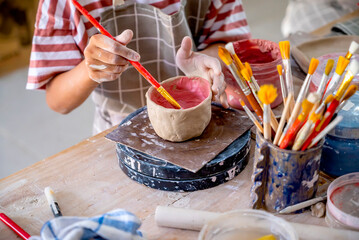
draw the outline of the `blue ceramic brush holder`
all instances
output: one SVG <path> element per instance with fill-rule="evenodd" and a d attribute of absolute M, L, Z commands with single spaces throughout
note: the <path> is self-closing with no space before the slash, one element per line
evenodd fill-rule
<path fill-rule="evenodd" d="M 262 134 L 257 132 L 256 137 L 256 143 L 254 161 L 254 167 L 252 177 L 252 186 L 251 190 L 252 208 L 257 209 L 263 208 L 270 212 L 277 212 L 287 207 L 310 199 L 314 197 L 318 186 L 320 168 L 320 161 L 323 141 L 313 148 L 303 151 L 295 151 L 282 149 L 270 143 L 263 138 Z"/>

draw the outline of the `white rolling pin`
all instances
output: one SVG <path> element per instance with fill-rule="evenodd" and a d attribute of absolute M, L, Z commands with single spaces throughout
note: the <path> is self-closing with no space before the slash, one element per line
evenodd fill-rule
<path fill-rule="evenodd" d="M 205 224 L 207 222 L 218 217 L 221 213 L 205 211 L 190 209 L 161 206 L 157 206 L 155 213 L 155 221 L 158 226 L 200 231 Z M 320 226 L 304 224 L 294 223 L 290 222 L 290 223 L 296 231 L 301 240 L 339 240 L 337 239 L 346 240 L 359 240 L 359 232 L 355 231 L 341 229 L 331 228 Z"/>

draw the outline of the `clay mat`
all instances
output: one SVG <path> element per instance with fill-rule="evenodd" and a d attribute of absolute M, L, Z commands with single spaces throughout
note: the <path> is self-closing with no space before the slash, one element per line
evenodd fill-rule
<path fill-rule="evenodd" d="M 310 61 L 312 57 L 317 58 L 323 55 L 333 53 L 342 53 L 346 54 L 352 41 L 359 42 L 359 36 L 350 36 L 346 35 L 344 36 L 335 36 L 331 37 L 323 38 L 305 42 L 299 45 L 292 48 L 292 54 L 294 58 L 302 70 L 307 73 L 309 67 Z"/>
<path fill-rule="evenodd" d="M 109 139 L 127 146 L 149 155 L 166 161 L 188 170 L 192 172 L 196 172 L 214 158 L 237 138 L 253 126 L 252 122 L 243 114 L 239 111 L 228 109 L 212 105 L 212 117 L 209 124 L 201 136 L 184 142 L 175 143 L 164 140 L 155 133 L 150 123 L 147 112 L 147 108 L 145 108 L 138 114 L 121 125 L 106 136 Z"/>

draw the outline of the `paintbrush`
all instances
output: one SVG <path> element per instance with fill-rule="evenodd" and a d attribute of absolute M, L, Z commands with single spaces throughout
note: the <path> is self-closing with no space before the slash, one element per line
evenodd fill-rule
<path fill-rule="evenodd" d="M 136 61 L 132 61 L 127 59 L 142 76 L 160 93 L 171 105 L 178 109 L 181 109 L 181 107 L 175 99 L 158 83 L 155 79 L 140 63 Z M 100 24 L 96 19 L 92 17 L 86 9 L 75 0 L 71 0 L 75 6 L 102 34 L 114 40 L 114 41 L 119 42 L 102 26 Z"/>
<path fill-rule="evenodd" d="M 347 102 L 347 100 L 355 94 L 358 89 L 358 86 L 354 85 L 350 85 L 339 105 L 336 111 L 337 114 L 344 106 Z M 334 116 L 333 117 L 334 119 Z"/>
<path fill-rule="evenodd" d="M 315 203 L 326 200 L 327 196 L 325 195 L 320 197 L 319 197 L 308 200 L 291 206 L 289 206 L 279 211 L 280 214 L 286 214 L 291 213 L 297 211 L 315 204 Z"/>
<path fill-rule="evenodd" d="M 292 126 L 292 125 L 299 114 L 302 103 L 306 96 L 312 76 L 316 69 L 319 63 L 318 59 L 312 58 L 310 64 L 308 71 L 308 73 L 303 83 L 299 93 L 293 110 L 291 113 L 290 117 L 286 126 L 279 141 L 279 145 L 281 145 L 282 141 L 285 136 L 287 132 Z"/>
<path fill-rule="evenodd" d="M 337 65 L 335 71 L 335 72 L 330 80 L 327 85 L 325 90 L 323 99 L 325 99 L 329 94 L 333 94 L 334 90 L 338 87 L 341 77 L 350 61 L 342 56 L 339 56 Z"/>
<path fill-rule="evenodd" d="M 294 91 L 292 75 L 291 71 L 290 56 L 290 42 L 288 41 L 281 41 L 280 43 L 279 41 L 279 46 L 282 58 L 282 62 L 284 67 L 285 72 L 285 76 L 287 91 L 288 94 L 291 93 L 291 99 L 287 99 L 290 101 L 290 112 L 292 112 L 293 111 L 295 102 L 294 97 Z"/>
<path fill-rule="evenodd" d="M 252 91 L 255 91 L 253 94 L 260 105 L 263 110 L 263 106 L 258 96 L 258 91 L 253 90 L 254 89 L 256 89 L 256 87 L 250 79 L 251 79 L 250 75 L 247 69 L 248 68 L 245 68 L 241 70 L 241 74 L 243 78 L 247 81 L 248 85 L 251 87 Z M 270 124 L 273 129 L 274 132 L 276 132 L 278 127 L 278 123 L 277 119 L 276 119 L 274 114 L 270 108 Z"/>
<path fill-rule="evenodd" d="M 311 134 L 313 139 L 328 125 L 332 118 L 345 92 L 348 88 L 352 80 L 359 70 L 359 62 L 355 60 L 353 60 L 349 65 L 348 69 L 340 86 L 324 115 L 323 118 L 322 122 L 320 124 L 320 128 L 314 129 L 316 130 Z M 302 149 L 310 145 L 305 143 L 302 148 Z"/>
<path fill-rule="evenodd" d="M 275 145 L 277 145 L 279 141 L 279 139 L 282 133 L 282 130 L 286 121 L 286 116 L 288 115 L 289 109 L 290 101 L 287 101 L 284 106 L 284 107 L 279 124 L 273 143 Z M 289 93 L 288 98 L 290 97 L 291 93 Z"/>
<path fill-rule="evenodd" d="M 31 237 L 30 234 L 29 234 L 13 221 L 5 214 L 4 213 L 0 213 L 0 220 L 3 222 L 19 236 L 23 239 L 25 240 L 30 238 Z"/>
<path fill-rule="evenodd" d="M 331 73 L 334 63 L 334 60 L 332 59 L 328 59 L 325 69 L 325 70 L 323 74 L 319 85 L 317 90 L 317 94 L 322 98 L 323 98 L 324 91 L 327 84 L 329 78 L 329 74 Z"/>
<path fill-rule="evenodd" d="M 312 140 L 310 145 L 308 147 L 309 149 L 322 139 L 328 133 L 341 121 L 342 121 L 343 117 L 344 116 L 338 116 L 332 121 Z"/>
<path fill-rule="evenodd" d="M 315 122 L 313 130 L 311 132 L 302 145 L 301 151 L 304 151 L 308 147 L 311 142 L 311 141 L 315 136 L 314 132 L 317 131 L 319 131 L 322 124 L 323 124 L 324 120 L 322 117 L 323 117 L 323 113 L 321 113 L 320 119 L 319 119 Z M 321 104 L 318 108 L 318 109 L 322 109 L 322 111 L 324 111 L 326 107 L 326 105 L 330 103 L 334 98 L 334 96 L 333 95 L 329 95 Z"/>
<path fill-rule="evenodd" d="M 277 89 L 272 85 L 262 85 L 259 91 L 258 92 L 258 96 L 264 107 L 263 115 L 263 119 L 264 137 L 267 141 L 271 142 L 271 136 L 270 117 L 270 104 L 275 101 L 275 100 L 277 96 Z"/>
<path fill-rule="evenodd" d="M 293 139 L 294 139 L 297 133 L 302 126 L 308 115 L 312 109 L 314 105 L 320 101 L 320 100 L 319 96 L 315 93 L 313 92 L 309 94 L 308 98 L 303 101 L 302 104 L 302 111 L 297 118 L 293 124 L 288 130 L 288 131 L 279 146 L 282 150 L 288 147 Z"/>
<path fill-rule="evenodd" d="M 359 48 L 359 44 L 357 42 L 353 41 L 352 41 L 348 50 L 347 54 L 345 56 L 346 59 L 350 60 L 352 56 Z"/>
<path fill-rule="evenodd" d="M 286 88 L 283 76 L 282 73 L 283 75 L 283 70 L 282 65 L 277 65 L 277 70 L 279 75 L 281 88 L 283 102 L 284 104 L 285 105 L 288 99 L 287 89 Z M 285 117 L 286 119 L 286 121 L 288 121 L 290 116 L 288 111 Z"/>
<path fill-rule="evenodd" d="M 296 151 L 300 149 L 305 141 L 309 136 L 314 129 L 315 127 L 316 122 L 321 119 L 322 113 L 324 109 L 325 105 L 323 104 L 321 104 L 316 110 L 311 113 L 308 119 L 298 133 L 293 145 L 292 150 L 294 150 Z"/>
<path fill-rule="evenodd" d="M 254 115 L 245 104 L 245 102 L 244 101 L 240 99 L 240 102 L 243 108 L 247 114 L 248 116 L 255 125 L 259 131 L 263 134 L 263 128 L 261 124 L 259 122 L 255 117 Z"/>
<path fill-rule="evenodd" d="M 261 107 L 255 98 L 253 94 L 247 84 L 240 79 L 240 74 L 237 70 L 237 68 L 233 62 L 230 52 L 226 49 L 222 47 L 218 47 L 218 54 L 221 59 L 226 65 L 231 72 L 236 81 L 246 97 L 248 101 L 257 115 L 262 122 L 263 120 L 263 111 Z"/>
<path fill-rule="evenodd" d="M 251 65 L 247 62 L 246 61 L 244 65 L 248 72 L 249 72 L 251 80 L 253 83 L 257 92 L 259 91 L 260 87 L 258 84 L 257 80 L 254 77 L 251 66 L 249 66 Z"/>

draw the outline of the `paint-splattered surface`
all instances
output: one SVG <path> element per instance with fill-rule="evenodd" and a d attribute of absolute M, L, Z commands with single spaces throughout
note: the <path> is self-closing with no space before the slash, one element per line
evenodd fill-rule
<path fill-rule="evenodd" d="M 146 107 L 140 109 L 128 116 L 119 127 L 105 137 L 112 140 L 152 156 L 156 157 L 193 172 L 196 172 L 214 158 L 236 139 L 253 126 L 252 122 L 239 111 L 230 109 L 224 109 L 216 105 L 212 105 L 212 117 L 209 124 L 201 136 L 181 143 L 175 143 L 167 141 L 159 137 L 154 131 L 149 120 Z"/>

